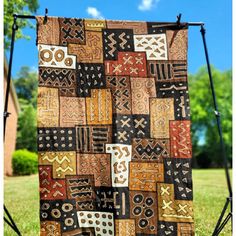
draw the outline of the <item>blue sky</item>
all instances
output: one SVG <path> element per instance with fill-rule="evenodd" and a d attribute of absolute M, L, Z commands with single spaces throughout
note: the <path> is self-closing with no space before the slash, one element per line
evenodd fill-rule
<path fill-rule="evenodd" d="M 76 17 L 81 18 L 104 17 L 105 19 L 155 21 L 176 21 L 176 16 L 182 12 L 182 21 L 188 22 L 191 21 L 205 21 L 207 41 L 211 64 L 221 70 L 226 70 L 232 68 L 232 25 L 231 0 L 142 0 L 69 0 L 65 1 L 59 0 L 39 0 L 40 7 L 37 13 L 39 15 L 44 15 L 44 9 L 48 8 L 49 12 L 49 16 L 53 16 Z M 37 70 L 37 59 L 36 34 L 35 30 L 25 28 L 24 33 L 31 36 L 31 40 L 18 40 L 15 45 L 13 71 L 13 77 L 20 70 L 21 66 L 27 65 L 33 69 Z M 191 27 L 189 30 L 189 46 L 188 67 L 190 73 L 195 73 L 201 65 L 205 65 L 205 59 L 202 41 L 199 27 Z"/>

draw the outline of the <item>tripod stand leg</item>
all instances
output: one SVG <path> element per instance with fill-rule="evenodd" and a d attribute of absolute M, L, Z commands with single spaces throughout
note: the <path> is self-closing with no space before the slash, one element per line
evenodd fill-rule
<path fill-rule="evenodd" d="M 221 224 L 221 226 L 220 224 L 214 236 L 218 236 L 222 230 L 225 226 L 232 216 L 232 215 L 233 214 L 229 213 L 228 214 L 224 220 Z"/>
<path fill-rule="evenodd" d="M 16 233 L 20 236 L 21 236 L 21 234 L 14 221 L 10 214 L 5 205 L 4 206 L 4 211 L 8 217 L 8 220 L 5 216 L 4 218 L 4 220 Z"/>
<path fill-rule="evenodd" d="M 216 234 L 220 225 L 221 225 L 222 220 L 228 207 L 230 201 L 228 197 L 227 200 L 225 204 L 218 220 L 213 233 L 212 236 L 216 236 L 218 234 Z"/>
<path fill-rule="evenodd" d="M 229 197 L 228 197 L 215 228 L 213 235 L 215 236 L 218 231 L 219 227 L 222 229 L 228 221 L 228 217 L 226 217 L 227 220 L 225 224 L 222 226 L 221 222 L 228 206 L 229 202 L 231 203 L 231 207 L 230 212 L 232 218 L 232 189 L 229 171 L 228 162 L 225 149 L 221 124 L 220 112 L 218 111 L 218 107 L 216 99 L 216 97 L 213 80 L 211 70 L 209 58 L 206 41 L 205 37 L 205 33 L 206 31 L 203 25 L 201 25 L 201 30 L 200 30 L 202 37 L 204 48 L 207 65 L 208 72 L 210 84 L 213 100 L 217 125 L 219 137 L 220 139 L 220 143 L 222 158 L 224 166 L 226 177 L 227 185 L 229 193 Z"/>
<path fill-rule="evenodd" d="M 13 230 L 19 235 L 21 234 L 19 233 L 18 233 L 15 227 L 14 228 L 14 224 L 13 226 L 12 223 L 5 217 L 4 216 L 4 220 L 12 229 Z"/>

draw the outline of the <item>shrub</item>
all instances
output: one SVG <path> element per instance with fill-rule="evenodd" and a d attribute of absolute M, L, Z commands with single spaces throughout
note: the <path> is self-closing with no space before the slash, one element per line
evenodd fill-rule
<path fill-rule="evenodd" d="M 12 158 L 13 174 L 16 175 L 28 175 L 32 174 L 37 173 L 38 169 L 38 158 L 36 153 L 28 151 L 29 150 L 23 149 L 19 149 L 14 152 Z"/>

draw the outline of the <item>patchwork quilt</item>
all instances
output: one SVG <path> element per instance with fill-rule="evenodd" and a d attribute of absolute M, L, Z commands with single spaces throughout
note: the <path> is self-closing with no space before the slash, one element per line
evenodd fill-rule
<path fill-rule="evenodd" d="M 187 75 L 187 28 L 170 27 L 161 23 L 151 22 L 98 20 L 71 18 L 48 17 L 47 23 L 43 17 L 37 17 L 37 41 L 39 57 L 38 95 L 37 108 L 39 177 L 40 183 L 40 236 L 74 235 L 117 236 L 194 236 L 193 200 L 191 166 L 192 150 L 190 132 L 190 112 Z"/>

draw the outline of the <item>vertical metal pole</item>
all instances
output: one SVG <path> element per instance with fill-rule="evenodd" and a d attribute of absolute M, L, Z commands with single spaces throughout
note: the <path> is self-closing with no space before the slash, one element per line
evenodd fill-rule
<path fill-rule="evenodd" d="M 8 105 L 10 89 L 11 79 L 12 64 L 13 60 L 14 45 L 15 41 L 15 33 L 18 28 L 16 22 L 17 19 L 17 15 L 13 15 L 14 19 L 14 21 L 12 27 L 12 35 L 11 39 L 10 54 L 9 63 L 7 79 L 6 92 L 5 97 L 4 114 L 4 141 L 5 139 L 6 126 L 7 118 L 8 118 L 10 113 L 8 111 Z"/>
<path fill-rule="evenodd" d="M 223 140 L 223 136 L 221 124 L 220 112 L 219 112 L 215 93 L 213 80 L 212 75 L 209 58 L 208 52 L 205 35 L 206 31 L 203 24 L 202 23 L 200 32 L 201 32 L 204 48 L 207 65 L 208 72 L 209 76 L 210 84 L 213 100 L 217 125 L 219 135 L 220 139 L 221 154 L 222 154 L 227 184 L 229 193 L 229 197 L 226 199 L 226 203 L 222 211 L 214 230 L 213 235 L 218 235 L 218 234 L 223 228 L 227 222 L 230 217 L 232 218 L 232 190 L 229 172 L 228 164 L 227 159 L 224 142 Z M 230 204 L 230 208 L 231 214 L 230 212 L 229 217 L 227 215 L 227 221 L 226 221 L 222 223 L 222 220 L 228 206 L 228 204 Z"/>
<path fill-rule="evenodd" d="M 10 52 L 9 65 L 7 79 L 6 92 L 5 97 L 4 116 L 4 139 L 5 141 L 6 127 L 6 123 L 10 113 L 8 111 L 8 105 L 10 89 L 11 80 L 11 76 L 13 57 L 14 48 L 15 36 L 16 31 L 18 28 L 16 23 L 17 19 L 17 15 L 13 15 L 14 19 L 13 25 L 12 26 L 12 30 L 11 45 Z M 20 236 L 21 234 L 14 221 L 10 214 L 5 205 L 4 206 L 4 211 L 8 217 L 9 219 L 8 221 L 8 219 L 4 217 L 4 221 Z"/>
<path fill-rule="evenodd" d="M 220 113 L 218 110 L 218 106 L 217 104 L 216 97 L 215 93 L 213 80 L 211 70 L 209 58 L 208 51 L 206 43 L 205 35 L 206 31 L 203 25 L 201 25 L 201 28 L 200 33 L 201 31 L 204 47 L 207 64 L 208 71 L 210 82 L 211 91 L 212 93 L 214 106 L 216 119 L 217 123 L 218 131 L 220 139 L 221 152 L 223 159 L 226 176 L 229 193 L 230 197 L 232 197 L 232 190 L 231 183 L 230 179 L 228 166 L 226 154 L 225 147 L 223 139 L 222 130 L 221 124 Z"/>

